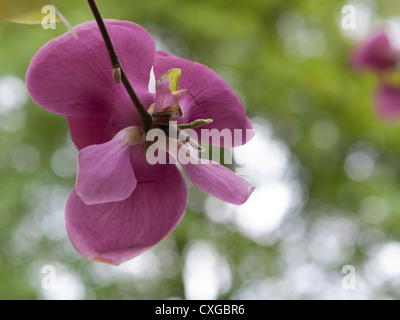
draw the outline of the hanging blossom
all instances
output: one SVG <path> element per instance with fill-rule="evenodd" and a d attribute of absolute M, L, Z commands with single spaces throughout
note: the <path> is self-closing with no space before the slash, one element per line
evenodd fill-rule
<path fill-rule="evenodd" d="M 373 34 L 363 43 L 354 50 L 351 55 L 351 63 L 356 70 L 370 72 L 374 73 L 378 79 L 378 83 L 375 90 L 373 99 L 379 115 L 386 120 L 393 120 L 400 116 L 400 85 L 395 78 L 398 74 L 398 65 L 400 57 L 400 52 L 396 50 L 387 35 L 381 31 Z"/>
<path fill-rule="evenodd" d="M 227 202 L 239 205 L 246 201 L 254 189 L 252 185 L 225 167 L 211 160 L 203 161 L 197 157 L 199 146 L 184 128 L 192 128 L 192 132 L 198 135 L 200 142 L 212 143 L 224 147 L 234 147 L 245 143 L 253 137 L 253 131 L 242 104 L 231 88 L 214 72 L 207 67 L 155 49 L 154 41 L 145 29 L 134 23 L 114 20 L 104 20 L 124 71 L 142 103 L 153 120 L 154 129 L 165 133 L 165 147 L 160 146 L 158 139 L 149 140 L 141 125 L 141 119 L 123 86 L 116 83 L 110 75 L 112 70 L 105 45 L 95 22 L 88 22 L 74 27 L 78 40 L 69 33 L 52 40 L 41 48 L 31 61 L 26 77 L 27 88 L 32 99 L 41 107 L 54 113 L 66 116 L 72 139 L 79 151 L 76 183 L 66 203 L 66 225 L 68 236 L 78 252 L 89 259 L 117 265 L 138 255 L 162 240 L 178 225 L 185 212 L 188 194 L 185 180 L 175 163 L 179 162 L 184 172 L 196 187 L 213 196 Z M 227 130 L 233 133 L 242 132 L 239 139 L 223 139 L 210 141 L 210 136 L 202 138 L 201 129 Z M 171 162 L 151 164 L 147 155 L 156 142 L 160 147 L 155 154 L 158 158 L 162 152 L 173 155 Z M 158 80 L 155 94 L 148 90 L 151 68 Z"/>

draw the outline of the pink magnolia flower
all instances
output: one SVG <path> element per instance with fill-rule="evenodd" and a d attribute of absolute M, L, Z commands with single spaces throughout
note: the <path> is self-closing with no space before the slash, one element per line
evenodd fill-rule
<path fill-rule="evenodd" d="M 68 236 L 78 252 L 90 259 L 117 265 L 136 256 L 163 239 L 177 226 L 185 212 L 188 194 L 184 178 L 175 164 L 149 164 L 142 145 L 143 133 L 140 126 L 141 120 L 123 86 L 114 82 L 111 76 L 112 69 L 105 45 L 95 22 L 87 22 L 73 28 L 80 38 L 76 39 L 69 33 L 54 39 L 42 47 L 32 60 L 27 72 L 26 82 L 31 98 L 42 108 L 67 117 L 72 139 L 79 150 L 77 180 L 66 205 L 66 225 Z M 214 121 L 201 128 L 228 129 L 232 131 L 238 129 L 245 131 L 252 128 L 241 102 L 230 87 L 214 72 L 205 66 L 175 56 L 165 52 L 156 51 L 153 39 L 142 27 L 130 22 L 106 20 L 107 28 L 126 74 L 145 108 L 151 113 L 172 111 L 183 115 L 175 120 L 180 124 L 189 123 L 199 119 L 210 119 Z M 191 181 L 200 189 L 224 201 L 239 205 L 247 200 L 254 187 L 225 167 L 213 161 L 205 163 L 181 163 L 181 167 Z M 179 85 L 182 89 L 167 87 L 171 79 L 164 74 L 175 67 L 181 70 Z M 156 94 L 149 92 L 148 85 L 152 66 L 157 80 L 165 76 L 159 83 Z M 224 142 L 223 146 L 232 147 L 246 142 L 253 137 L 243 133 L 241 142 Z M 177 146 L 182 150 L 190 149 L 180 140 Z M 201 139 L 200 129 L 195 129 Z M 192 153 L 191 160 L 197 156 Z"/>
<path fill-rule="evenodd" d="M 361 70 L 381 71 L 393 68 L 395 67 L 398 59 L 398 52 L 394 49 L 385 33 L 381 32 L 374 34 L 370 37 L 355 50 L 352 54 L 351 61 L 354 67 Z"/>

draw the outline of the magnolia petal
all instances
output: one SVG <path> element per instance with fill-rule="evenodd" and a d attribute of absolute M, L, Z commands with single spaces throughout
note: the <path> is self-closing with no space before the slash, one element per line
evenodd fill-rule
<path fill-rule="evenodd" d="M 110 140 L 119 132 L 118 128 L 110 127 L 108 119 L 101 117 L 87 117 L 83 118 L 67 117 L 71 137 L 77 148 L 80 150 L 88 146 L 95 144 L 102 144 Z"/>
<path fill-rule="evenodd" d="M 197 188 L 225 202 L 228 202 L 237 205 L 243 204 L 249 198 L 255 187 L 229 169 L 215 161 L 199 158 L 194 151 L 180 141 L 170 138 L 165 150 L 171 154 L 180 164 L 187 176 Z"/>
<path fill-rule="evenodd" d="M 92 144 L 101 144 L 106 142 L 113 138 L 118 132 L 124 128 L 134 125 L 135 126 L 141 126 L 141 121 L 137 113 L 132 104 L 132 101 L 128 100 L 126 105 L 119 104 L 114 110 L 114 114 L 109 117 L 102 117 L 93 115 L 89 117 L 67 117 L 68 123 L 70 130 L 71 137 L 77 148 L 80 150 Z M 145 105 L 150 105 L 154 98 L 150 95 L 141 102 Z M 130 111 L 124 115 L 117 112 L 121 107 L 122 110 L 129 109 Z"/>
<path fill-rule="evenodd" d="M 126 121 L 139 118 L 135 111 L 123 85 L 115 83 L 112 77 L 112 68 L 105 44 L 96 22 L 87 22 L 73 28 L 79 38 L 77 39 L 69 32 L 49 42 L 41 48 L 32 60 L 27 71 L 26 80 L 28 91 L 33 101 L 42 107 L 52 112 L 70 117 L 99 117 L 112 118 L 120 129 L 127 126 Z M 141 101 L 147 101 L 155 99 L 148 93 L 148 84 L 150 76 L 150 70 L 153 63 L 155 51 L 154 41 L 147 31 L 138 25 L 127 21 L 105 20 L 106 26 L 125 72 Z"/>
<path fill-rule="evenodd" d="M 236 205 L 240 205 L 246 202 L 255 188 L 255 187 L 239 176 L 227 168 L 214 161 L 210 161 L 209 163 L 191 164 L 182 165 L 183 170 L 196 187 L 210 195 L 211 195 L 225 202 L 231 203 Z"/>
<path fill-rule="evenodd" d="M 142 132 L 140 127 L 130 127 L 121 131 L 110 141 L 102 144 L 91 145 L 81 150 L 78 155 L 78 169 L 76 185 L 76 192 L 85 204 L 97 204 L 123 200 L 127 198 L 135 188 L 137 183 L 130 159 L 130 145 L 141 143 Z"/>
<path fill-rule="evenodd" d="M 183 177 L 175 165 L 162 166 L 160 170 L 156 170 L 156 175 L 149 176 L 150 180 L 139 181 L 133 193 L 126 199 L 122 201 L 103 204 L 88 205 L 83 202 L 74 189 L 69 197 L 66 208 L 66 222 L 67 232 L 72 243 L 80 254 L 90 259 L 117 265 L 138 255 L 163 239 L 177 226 L 184 214 L 187 201 L 187 189 Z"/>
<path fill-rule="evenodd" d="M 179 68 L 182 72 L 179 82 L 179 86 L 188 90 L 186 95 L 179 103 L 183 112 L 183 117 L 177 120 L 179 124 L 185 123 L 189 123 L 197 119 L 213 119 L 213 123 L 204 127 L 195 129 L 199 137 L 199 141 L 215 145 L 221 145 L 227 147 L 242 145 L 251 139 L 254 135 L 251 124 L 247 116 L 244 108 L 240 100 L 226 82 L 213 71 L 204 65 L 180 58 L 165 52 L 157 51 L 154 66 L 154 70 L 156 78 L 160 78 L 165 72 L 173 68 Z M 233 134 L 231 134 L 231 139 L 210 139 L 209 136 L 200 134 L 202 129 L 215 129 L 219 131 L 227 130 L 231 133 L 236 129 L 240 133 L 240 138 L 237 132 L 233 140 Z"/>

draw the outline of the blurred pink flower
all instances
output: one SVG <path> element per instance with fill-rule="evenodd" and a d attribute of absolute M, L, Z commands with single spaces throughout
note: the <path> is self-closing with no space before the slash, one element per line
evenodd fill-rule
<path fill-rule="evenodd" d="M 40 106 L 50 111 L 67 117 L 72 139 L 79 150 L 77 180 L 66 205 L 66 227 L 71 242 L 82 255 L 90 259 L 117 265 L 136 256 L 163 239 L 177 226 L 185 212 L 188 194 L 184 178 L 175 164 L 165 164 L 149 165 L 141 143 L 142 139 L 141 120 L 123 86 L 115 84 L 110 74 L 112 69 L 105 45 L 95 22 L 88 22 L 74 27 L 79 39 L 75 39 L 70 33 L 54 39 L 41 48 L 32 60 L 27 73 L 26 82 L 31 98 Z M 153 39 L 142 27 L 130 22 L 106 20 L 107 28 L 126 74 L 144 106 L 148 109 L 153 105 L 153 111 L 163 111 L 178 103 L 184 114 L 177 119 L 178 124 L 189 123 L 198 119 L 213 119 L 212 123 L 201 128 L 224 130 L 247 129 L 252 128 L 242 104 L 231 88 L 214 72 L 203 65 L 186 60 L 164 52 L 156 51 Z M 224 201 L 239 205 L 247 200 L 254 187 L 225 167 L 215 162 L 211 161 L 204 164 L 180 163 L 183 169 L 190 180 L 200 189 Z M 152 66 L 157 80 L 174 67 L 183 71 L 178 84 L 187 90 L 169 91 L 166 85 L 168 79 L 160 82 L 155 95 L 147 90 Z M 245 143 L 253 136 L 243 134 L 241 143 Z M 229 148 L 236 145 L 223 144 Z M 185 147 L 181 142 L 180 148 Z"/>
<path fill-rule="evenodd" d="M 386 34 L 382 32 L 374 34 L 368 38 L 365 42 L 358 46 L 353 52 L 351 58 L 352 65 L 356 68 L 360 70 L 381 71 L 389 69 L 395 67 L 399 56 L 397 51 L 393 48 Z"/>
<path fill-rule="evenodd" d="M 397 118 L 400 114 L 400 87 L 392 85 L 384 85 L 382 84 L 377 87 L 375 94 L 374 101 L 377 108 L 378 113 L 383 119 L 390 120 Z"/>
<path fill-rule="evenodd" d="M 378 82 L 373 99 L 373 103 L 379 116 L 384 120 L 393 120 L 400 116 L 400 87 L 393 77 L 397 71 L 397 65 L 400 57 L 399 52 L 395 49 L 387 35 L 381 31 L 373 34 L 362 44 L 355 49 L 351 55 L 351 61 L 353 66 L 357 69 L 363 71 L 369 71 L 374 73 L 377 77 Z"/>

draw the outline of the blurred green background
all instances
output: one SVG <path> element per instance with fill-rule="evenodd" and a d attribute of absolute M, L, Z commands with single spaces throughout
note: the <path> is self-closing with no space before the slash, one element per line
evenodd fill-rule
<path fill-rule="evenodd" d="M 103 17 L 132 21 L 143 25 L 156 39 L 157 48 L 207 65 L 223 77 L 240 96 L 256 129 L 256 139 L 234 153 L 239 165 L 245 165 L 253 170 L 245 178 L 258 187 L 247 203 L 241 207 L 225 204 L 191 187 L 186 216 L 170 236 L 144 254 L 118 267 L 88 261 L 75 251 L 66 234 L 64 222 L 64 205 L 75 180 L 76 150 L 70 139 L 65 119 L 39 108 L 27 96 L 24 80 L 29 61 L 43 44 L 67 30 L 59 22 L 55 30 L 44 30 L 40 25 L 0 24 L 0 299 L 392 299 L 400 299 L 400 123 L 387 123 L 378 118 L 371 99 L 376 81 L 373 75 L 355 73 L 348 64 L 348 55 L 353 46 L 379 24 L 396 31 L 400 22 L 400 1 L 393 0 L 346 2 L 322 0 L 287 1 L 273 0 L 191 0 L 113 1 L 97 0 Z M 57 6 L 73 26 L 93 18 L 85 0 L 58 0 Z M 342 7 L 351 3 L 356 9 L 356 30 L 345 30 L 341 27 Z M 346 289 L 341 285 L 346 275 L 341 269 L 347 265 L 353 266 L 356 273 L 356 289 Z M 49 265 L 56 271 L 56 288 L 47 289 L 41 285 Z"/>

